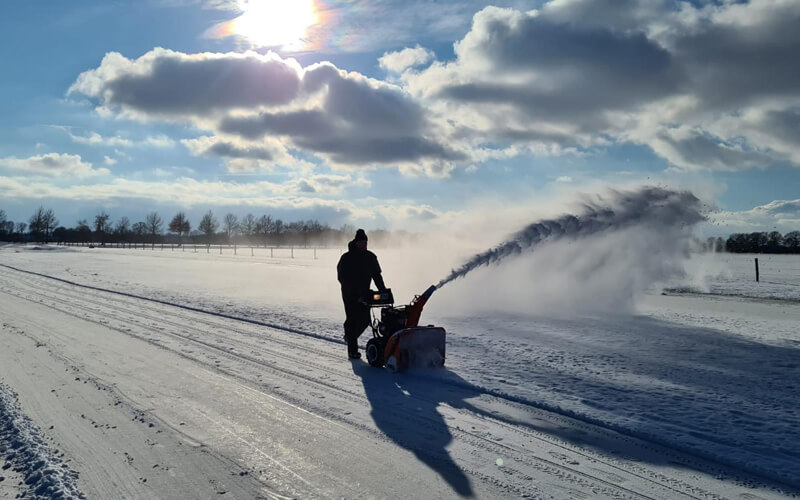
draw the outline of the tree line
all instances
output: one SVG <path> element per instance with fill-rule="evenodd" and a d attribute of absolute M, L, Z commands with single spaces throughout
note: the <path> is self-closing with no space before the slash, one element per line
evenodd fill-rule
<path fill-rule="evenodd" d="M 730 235 L 724 244 L 724 251 L 734 253 L 757 253 L 780 254 L 796 254 L 800 253 L 800 231 L 793 231 L 783 234 L 777 231 L 770 232 L 735 233 Z"/>
<path fill-rule="evenodd" d="M 249 212 L 242 218 L 230 212 L 220 219 L 210 210 L 203 215 L 195 229 L 184 211 L 179 211 L 167 223 L 157 211 L 149 212 L 142 221 L 134 222 L 124 215 L 115 221 L 103 210 L 96 214 L 92 221 L 81 219 L 72 227 L 61 226 L 52 209 L 39 207 L 26 223 L 9 221 L 4 211 L 0 209 L 0 240 L 72 243 L 92 243 L 100 245 L 111 243 L 126 243 L 211 244 L 279 246 L 321 246 L 340 245 L 352 238 L 356 229 L 348 224 L 336 229 L 316 220 L 304 220 L 285 222 L 268 214 L 256 216 Z M 371 240 L 379 242 L 387 240 L 390 234 L 384 230 L 375 230 L 370 233 Z"/>

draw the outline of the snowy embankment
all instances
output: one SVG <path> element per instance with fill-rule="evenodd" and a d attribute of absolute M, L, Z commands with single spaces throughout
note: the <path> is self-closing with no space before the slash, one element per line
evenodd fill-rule
<path fill-rule="evenodd" d="M 20 476 L 22 480 L 18 486 L 21 498 L 76 499 L 86 498 L 78 489 L 76 483 L 78 472 L 72 470 L 60 459 L 58 451 L 51 449 L 37 426 L 25 415 L 21 412 L 16 395 L 8 386 L 0 382 L 0 455 L 6 462 L 4 469 L 10 468 Z"/>
<path fill-rule="evenodd" d="M 404 425 L 394 417 L 409 418 L 399 406 L 388 412 L 398 387 L 430 403 L 416 405 L 428 421 L 438 422 L 442 412 L 453 437 L 451 458 L 460 468 L 484 453 L 467 450 L 461 432 L 491 426 L 477 434 L 496 443 L 500 435 L 507 443 L 525 441 L 517 434 L 500 432 L 485 419 L 498 418 L 529 429 L 543 430 L 573 443 L 592 442 L 576 422 L 552 426 L 525 413 L 544 410 L 645 440 L 649 448 L 664 445 L 683 458 L 647 458 L 650 467 L 676 460 L 685 470 L 710 472 L 709 466 L 693 463 L 697 456 L 710 460 L 723 484 L 756 487 L 759 495 L 769 496 L 754 477 L 770 478 L 795 487 L 800 485 L 800 432 L 795 402 L 800 396 L 798 363 L 800 314 L 793 304 L 754 302 L 740 298 L 647 295 L 641 299 L 638 312 L 602 313 L 580 316 L 532 311 L 528 314 L 480 311 L 467 295 L 475 284 L 509 304 L 520 297 L 501 295 L 513 278 L 495 287 L 479 275 L 437 292 L 427 307 L 422 320 L 448 329 L 448 370 L 383 380 L 383 372 L 355 372 L 365 394 L 349 393 L 340 401 L 330 392 L 327 401 L 337 408 L 327 419 L 347 410 L 357 417 L 363 396 L 373 405 L 366 418 L 373 420 L 380 434 L 413 452 L 424 443 L 403 433 Z M 263 356 L 275 363 L 273 352 L 288 359 L 280 375 L 308 372 L 305 384 L 331 381 L 326 391 L 353 384 L 340 340 L 341 313 L 334 271 L 338 250 L 320 252 L 320 258 L 216 255 L 157 250 L 59 249 L 64 251 L 3 253 L 3 263 L 44 276 L 16 273 L 5 279 L 25 282 L 24 290 L 13 293 L 83 316 L 99 315 L 98 323 L 113 325 L 121 332 L 143 328 L 140 338 L 169 349 L 169 337 L 197 322 L 181 341 L 227 345 L 245 364 L 231 373 L 252 380 Z M 409 263 L 408 252 L 378 251 L 387 281 L 401 302 L 422 291 L 442 269 L 424 260 Z M 591 447 L 603 455 L 631 455 L 630 446 L 595 442 Z M 237 340 L 243 333 L 256 339 L 267 333 L 267 324 L 278 328 L 267 344 Z M 479 421 L 459 421 L 482 405 L 490 405 Z M 235 358 L 209 354 L 210 366 L 219 368 Z M 475 464 L 466 467 L 474 477 L 496 477 Z M 169 304 L 213 313 L 218 316 L 179 312 Z M 198 345 L 175 348 L 186 356 L 197 356 Z M 555 291 L 549 288 L 535 298 L 545 304 Z M 518 480 L 505 492 L 527 491 Z M 132 295 L 160 301 L 148 307 Z M 103 289 L 130 294 L 115 300 Z M 448 479 L 461 487 L 467 483 L 456 474 Z M 721 496 L 746 493 L 734 488 Z M 547 273 L 539 269 L 535 276 L 544 281 Z M 667 467 L 667 476 L 679 474 L 674 467 Z M 140 317 L 134 311 L 154 310 Z M 709 492 L 721 493 L 718 483 Z M 520 274 L 519 267 L 506 272 Z"/>

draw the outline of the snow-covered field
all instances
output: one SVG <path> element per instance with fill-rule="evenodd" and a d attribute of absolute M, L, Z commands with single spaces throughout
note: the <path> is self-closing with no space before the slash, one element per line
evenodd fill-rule
<path fill-rule="evenodd" d="M 200 251 L 10 246 L 0 247 L 0 417 L 0 461 L 11 465 L 1 472 L 0 498 L 49 490 L 91 498 L 357 498 L 780 498 L 799 495 L 800 479 L 800 257 L 760 256 L 762 283 L 754 283 L 753 256 L 705 255 L 691 259 L 686 278 L 635 296 L 632 308 L 580 309 L 587 296 L 612 305 L 611 296 L 629 289 L 606 281 L 581 287 L 538 268 L 539 292 L 526 295 L 521 268 L 508 267 L 518 283 L 507 287 L 508 276 L 495 288 L 478 272 L 433 294 L 422 319 L 448 330 L 447 369 L 394 374 L 347 360 L 341 337 L 342 312 L 334 270 L 340 250 L 295 250 L 295 259 L 263 250 L 215 253 Z M 377 251 L 388 284 L 402 303 L 440 279 L 455 262 L 428 248 Z M 37 451 L 37 460 L 19 460 L 18 449 Z"/>

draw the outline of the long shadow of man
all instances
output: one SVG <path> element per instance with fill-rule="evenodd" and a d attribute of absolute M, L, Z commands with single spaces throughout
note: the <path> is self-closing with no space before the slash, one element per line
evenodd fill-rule
<path fill-rule="evenodd" d="M 385 370 L 377 370 L 362 362 L 353 362 L 353 370 L 356 375 L 361 377 L 366 395 L 371 405 L 371 415 L 378 429 L 398 445 L 410 451 L 422 462 L 442 477 L 457 494 L 463 497 L 473 497 L 473 491 L 469 479 L 453 460 L 446 448 L 452 442 L 452 436 L 444 418 L 437 409 L 440 401 L 435 398 L 420 398 L 415 396 L 416 389 L 408 389 L 415 384 L 403 384 L 402 377 Z"/>

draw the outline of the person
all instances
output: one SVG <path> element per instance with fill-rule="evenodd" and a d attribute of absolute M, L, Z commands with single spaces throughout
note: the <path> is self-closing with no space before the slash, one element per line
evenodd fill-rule
<path fill-rule="evenodd" d="M 368 237 L 363 229 L 358 229 L 353 240 L 348 243 L 348 251 L 342 255 L 337 266 L 338 281 L 340 282 L 346 317 L 344 324 L 344 337 L 347 343 L 348 357 L 352 359 L 357 359 L 361 357 L 358 348 L 358 338 L 370 324 L 370 314 L 369 307 L 361 302 L 362 298 L 370 288 L 370 284 L 373 280 L 377 288 L 382 291 L 386 289 L 381 273 L 381 269 L 376 255 L 367 249 Z"/>

